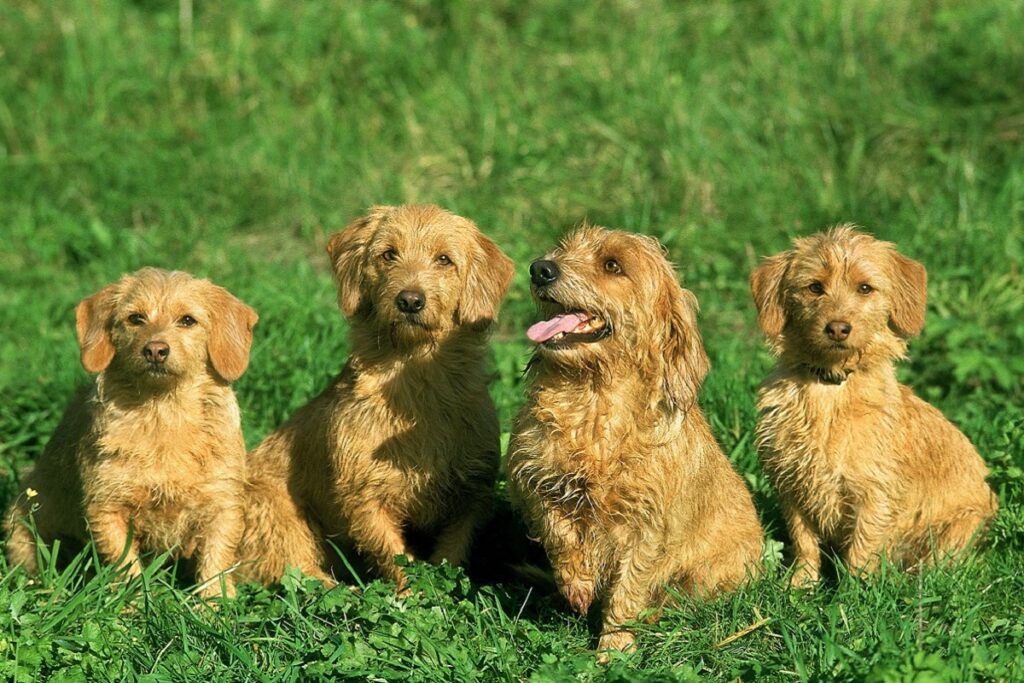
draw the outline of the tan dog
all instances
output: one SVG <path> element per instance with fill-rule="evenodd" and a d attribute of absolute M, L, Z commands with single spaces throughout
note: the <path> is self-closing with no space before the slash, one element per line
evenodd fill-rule
<path fill-rule="evenodd" d="M 628 649 L 635 636 L 621 625 L 664 600 L 666 583 L 697 596 L 733 588 L 758 571 L 763 538 L 749 492 L 720 449 L 695 400 L 709 366 L 696 322 L 696 299 L 680 286 L 658 243 L 649 237 L 585 226 L 563 238 L 559 248 L 531 265 L 533 292 L 547 320 L 531 327 L 527 334 L 537 345 L 527 403 L 515 420 L 507 461 L 512 498 L 547 551 L 560 589 L 573 609 L 584 615 L 597 595 L 603 596 L 600 650 Z"/>
<path fill-rule="evenodd" d="M 232 567 L 243 522 L 244 447 L 238 406 L 230 384 L 246 370 L 256 313 L 222 288 L 184 273 L 144 268 L 80 302 L 75 313 L 83 367 L 99 374 L 94 387 L 75 396 L 8 514 L 8 561 L 34 573 L 37 569 L 35 540 L 28 524 L 29 513 L 41 540 L 48 544 L 58 539 L 86 542 L 91 534 L 101 557 L 108 563 L 125 562 L 130 576 L 138 574 L 141 552 L 175 551 L 196 559 L 196 575 L 205 596 L 221 594 L 220 575 Z M 223 575 L 225 590 L 233 595 L 231 576 Z"/>
<path fill-rule="evenodd" d="M 404 572 L 394 561 L 397 555 L 418 556 L 408 534 L 422 534 L 433 543 L 426 556 L 433 562 L 464 563 L 473 533 L 491 509 L 499 457 L 499 428 L 496 412 L 487 390 L 486 335 L 513 274 L 511 262 L 471 221 L 430 205 L 375 208 L 331 238 L 327 248 L 338 283 L 340 307 L 351 324 L 351 357 L 339 377 L 250 454 L 250 503 L 242 557 L 252 561 L 242 569 L 249 578 L 266 583 L 277 581 L 289 565 L 330 584 L 342 567 L 327 541 L 346 551 L 356 550 L 375 572 L 403 587 Z"/>
<path fill-rule="evenodd" d="M 851 570 L 863 573 L 875 570 L 883 553 L 893 562 L 912 563 L 965 548 L 994 515 L 998 503 L 986 482 L 987 467 L 964 435 L 938 412 L 897 381 L 893 361 L 905 357 L 906 339 L 920 333 L 925 320 L 926 272 L 922 265 L 897 253 L 893 246 L 844 225 L 808 238 L 795 240 L 793 249 L 765 260 L 751 276 L 759 322 L 778 358 L 778 367 L 759 389 L 757 441 L 761 461 L 779 494 L 795 552 L 794 585 L 819 579 L 822 544 L 836 548 Z"/>

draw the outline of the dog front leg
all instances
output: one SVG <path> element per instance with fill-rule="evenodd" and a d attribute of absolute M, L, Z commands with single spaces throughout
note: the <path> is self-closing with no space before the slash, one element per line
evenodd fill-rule
<path fill-rule="evenodd" d="M 494 480 L 492 474 L 485 479 L 474 481 L 459 492 L 461 500 L 461 510 L 454 515 L 441 530 L 436 540 L 434 549 L 430 557 L 430 563 L 437 564 L 446 561 L 455 566 L 461 566 L 467 561 L 474 535 L 481 523 L 486 520 L 492 509 L 494 497 Z"/>
<path fill-rule="evenodd" d="M 619 562 L 616 574 L 609 588 L 602 615 L 602 629 L 598 644 L 598 651 L 631 651 L 635 646 L 635 636 L 633 631 L 623 626 L 628 622 L 636 620 L 642 610 L 650 605 L 656 582 L 649 568 L 655 564 L 655 553 L 644 553 L 639 549 L 633 548 Z M 607 659 L 607 654 L 599 656 L 603 660 Z"/>
<path fill-rule="evenodd" d="M 586 616 L 595 597 L 598 577 L 594 567 L 592 555 L 594 549 L 590 547 L 573 521 L 557 513 L 548 515 L 548 530 L 542 536 L 547 554 L 552 565 L 557 586 L 574 612 Z"/>
<path fill-rule="evenodd" d="M 459 566 L 465 563 L 471 543 L 479 521 L 479 516 L 475 511 L 461 516 L 444 528 L 438 536 L 434 550 L 430 558 L 430 563 L 437 564 L 446 561 L 455 566 Z"/>
<path fill-rule="evenodd" d="M 120 560 L 126 569 L 126 575 L 129 580 L 142 573 L 138 556 L 139 546 L 138 538 L 131 528 L 132 522 L 126 509 L 122 509 L 99 509 L 90 511 L 87 515 L 88 524 L 98 551 L 102 559 L 109 564 L 114 564 Z"/>
<path fill-rule="evenodd" d="M 350 524 L 350 533 L 358 549 L 370 559 L 380 576 L 395 583 L 397 592 L 402 592 L 405 588 L 406 578 L 404 570 L 394 562 L 396 556 L 403 555 L 411 561 L 415 558 L 405 542 L 400 524 L 391 513 L 381 506 L 363 506 L 353 512 Z"/>
<path fill-rule="evenodd" d="M 209 524 L 199 554 L 196 573 L 196 578 L 201 587 L 200 594 L 205 598 L 225 596 L 229 598 L 235 596 L 234 578 L 229 572 L 237 558 L 237 551 L 244 527 L 244 514 L 240 507 L 235 506 L 221 510 Z M 221 582 L 223 580 L 223 594 Z"/>
<path fill-rule="evenodd" d="M 801 586 L 819 581 L 820 576 L 821 560 L 820 540 L 817 534 L 801 511 L 794 506 L 786 506 L 785 513 L 788 528 L 793 546 L 794 564 L 794 570 L 789 583 L 793 586 Z"/>
<path fill-rule="evenodd" d="M 844 560 L 849 570 L 855 574 L 863 576 L 875 572 L 878 568 L 882 556 L 887 550 L 887 543 L 893 520 L 893 513 L 887 499 L 867 499 L 859 507 L 850 540 L 845 552 Z"/>

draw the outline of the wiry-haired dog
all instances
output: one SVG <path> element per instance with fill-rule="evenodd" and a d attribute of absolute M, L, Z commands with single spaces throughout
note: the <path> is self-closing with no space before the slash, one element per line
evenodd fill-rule
<path fill-rule="evenodd" d="M 345 368 L 326 390 L 299 411 L 250 454 L 250 500 L 243 551 L 243 574 L 266 584 L 278 580 L 289 565 L 330 584 L 343 567 L 329 542 L 346 552 L 355 549 L 377 574 L 403 585 L 405 572 L 394 561 L 399 554 L 413 559 L 418 553 L 410 533 L 433 545 L 425 556 L 434 562 L 464 563 L 473 533 L 491 509 L 500 448 L 497 414 L 487 391 L 486 335 L 513 274 L 510 260 L 468 220 L 431 205 L 378 206 L 331 238 L 328 250 L 338 284 L 340 307 L 351 324 L 351 355 Z"/>
<path fill-rule="evenodd" d="M 925 321 L 926 271 L 922 265 L 898 253 L 892 246 L 845 225 L 795 242 L 791 250 L 767 259 L 751 275 L 752 288 L 760 325 L 778 359 L 778 367 L 760 388 L 757 439 L 761 462 L 779 494 L 795 552 L 794 584 L 818 579 L 822 544 L 835 548 L 852 571 L 864 573 L 876 569 L 883 554 L 893 561 L 908 564 L 955 552 L 965 547 L 995 514 L 997 502 L 986 481 L 987 468 L 967 438 L 937 411 L 896 380 L 894 360 L 904 357 L 907 339 L 920 333 Z"/>
<path fill-rule="evenodd" d="M 37 571 L 37 551 L 28 520 L 30 515 L 41 541 L 49 544 L 56 540 L 86 542 L 91 534 L 103 561 L 127 563 L 129 576 L 139 573 L 139 553 L 173 551 L 196 560 L 196 577 L 205 595 L 221 594 L 219 575 L 232 567 L 243 524 L 244 447 L 238 405 L 230 385 L 247 367 L 256 313 L 222 288 L 184 273 L 144 268 L 80 302 L 75 313 L 83 367 L 99 375 L 94 386 L 74 398 L 36 465 L 23 481 L 22 489 L 8 516 L 7 553 L 11 564 Z M 233 594 L 231 575 L 222 577 L 228 594 Z"/>
<path fill-rule="evenodd" d="M 547 320 L 530 327 L 528 337 L 537 344 L 527 402 L 515 421 L 507 459 L 511 498 L 549 554 L 557 585 L 573 609 L 585 615 L 596 596 L 602 596 L 602 629 L 598 649 L 629 649 L 635 636 L 622 625 L 663 600 L 665 584 L 698 596 L 733 588 L 758 571 L 763 539 L 750 494 L 718 446 L 697 403 L 697 393 L 710 366 L 696 325 L 696 298 L 678 285 L 672 268 L 654 238 L 586 226 L 566 235 L 558 248 L 530 266 L 533 294 Z"/>

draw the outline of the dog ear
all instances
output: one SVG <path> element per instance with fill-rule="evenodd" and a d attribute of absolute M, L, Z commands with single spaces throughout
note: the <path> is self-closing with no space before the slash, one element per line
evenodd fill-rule
<path fill-rule="evenodd" d="M 373 206 L 367 215 L 359 218 L 331 237 L 326 247 L 338 286 L 338 300 L 340 309 L 346 317 L 352 317 L 365 304 L 365 254 L 368 243 L 382 219 L 393 211 L 395 207 L 385 206 Z"/>
<path fill-rule="evenodd" d="M 95 373 L 102 372 L 109 364 L 116 352 L 110 335 L 111 320 L 118 286 L 115 282 L 80 302 L 75 309 L 77 338 L 79 342 L 81 363 L 88 372 Z"/>
<path fill-rule="evenodd" d="M 750 279 L 752 293 L 758 315 L 758 324 L 768 338 L 775 338 L 782 334 L 786 322 L 782 286 L 782 281 L 790 262 L 791 252 L 786 252 L 767 258 L 752 272 Z"/>
<path fill-rule="evenodd" d="M 514 270 L 513 263 L 494 242 L 484 235 L 470 222 L 476 243 L 471 255 L 459 302 L 458 313 L 460 322 L 479 329 L 485 329 L 496 317 L 500 303 L 510 285 Z"/>
<path fill-rule="evenodd" d="M 927 288 L 927 273 L 923 264 L 892 251 L 893 269 L 891 280 L 893 287 L 891 298 L 892 304 L 890 315 L 890 323 L 897 333 L 904 337 L 911 337 L 920 334 L 925 323 Z"/>
<path fill-rule="evenodd" d="M 245 371 L 248 365 L 254 326 L 258 320 L 257 313 L 226 290 L 211 284 L 210 289 L 208 310 L 211 316 L 209 335 L 207 345 L 209 357 L 214 369 L 221 378 L 228 382 L 236 381 Z"/>
<path fill-rule="evenodd" d="M 667 338 L 661 341 L 662 357 L 663 387 L 667 403 L 675 409 L 686 410 L 695 403 L 700 388 L 710 368 L 710 363 L 704 347 L 697 323 L 698 301 L 691 292 L 680 287 L 676 281 L 673 273 L 666 285 L 668 292 L 656 306 L 656 316 L 666 322 Z"/>

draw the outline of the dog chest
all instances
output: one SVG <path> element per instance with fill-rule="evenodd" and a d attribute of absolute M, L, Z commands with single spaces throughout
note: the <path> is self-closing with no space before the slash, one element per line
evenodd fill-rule
<path fill-rule="evenodd" d="M 781 382 L 762 389 L 759 399 L 758 448 L 762 464 L 780 492 L 811 518 L 823 533 L 835 532 L 854 513 L 867 493 L 881 485 L 887 477 L 884 450 L 892 447 L 883 412 L 875 410 L 851 397 L 848 387 Z"/>
<path fill-rule="evenodd" d="M 417 402 L 397 402 L 387 395 L 362 396 L 355 402 L 339 406 L 335 411 L 334 443 L 330 450 L 337 498 L 344 507 L 371 500 L 391 510 L 396 517 L 430 521 L 445 517 L 464 500 L 468 489 L 485 481 L 490 485 L 497 470 L 499 441 L 493 406 L 488 397 L 457 408 L 425 391 Z"/>
<path fill-rule="evenodd" d="M 171 431 L 171 424 L 140 424 L 141 420 L 108 420 L 91 455 L 85 455 L 81 464 L 87 506 L 120 509 L 133 519 L 141 534 L 160 538 L 153 547 L 169 547 L 189 533 L 193 517 L 229 504 L 240 492 L 239 478 L 244 469 L 241 439 L 215 439 L 205 425 L 178 425 L 177 431 Z"/>
<path fill-rule="evenodd" d="M 510 459 L 510 475 L 514 485 L 522 494 L 542 500 L 545 506 L 557 510 L 566 517 L 585 525 L 594 525 L 609 529 L 648 508 L 641 491 L 635 490 L 640 479 L 627 470 L 635 458 L 625 456 L 636 449 L 602 427 L 585 424 L 578 428 L 554 429 L 547 425 L 538 424 L 522 430 L 516 436 Z"/>

